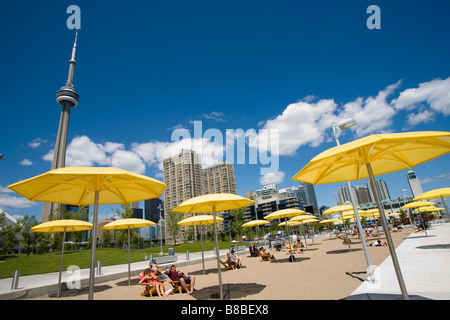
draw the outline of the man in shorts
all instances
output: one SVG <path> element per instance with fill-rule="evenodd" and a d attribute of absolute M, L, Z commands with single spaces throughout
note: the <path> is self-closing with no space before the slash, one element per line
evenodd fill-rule
<path fill-rule="evenodd" d="M 166 273 L 172 281 L 179 281 L 180 284 L 187 294 L 192 294 L 194 290 L 195 277 L 193 276 L 187 276 L 182 272 L 177 271 L 175 265 L 172 265 L 170 269 L 166 271 Z M 186 284 L 190 284 L 190 290 L 188 289 Z"/>

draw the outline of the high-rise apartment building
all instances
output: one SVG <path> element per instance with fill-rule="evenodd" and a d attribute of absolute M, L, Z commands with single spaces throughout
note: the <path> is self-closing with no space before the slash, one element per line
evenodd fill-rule
<path fill-rule="evenodd" d="M 372 202 L 371 200 L 369 191 L 367 187 L 361 186 L 356 186 L 355 189 L 357 199 L 359 204 L 369 203 Z"/>
<path fill-rule="evenodd" d="M 195 151 L 189 150 L 183 150 L 178 154 L 163 160 L 163 182 L 167 185 L 164 192 L 164 201 L 165 213 L 169 210 L 174 208 L 184 201 L 197 196 L 201 195 L 201 177 L 202 171 L 200 156 Z"/>
<path fill-rule="evenodd" d="M 174 208 L 184 201 L 197 196 L 201 195 L 201 182 L 202 168 L 200 156 L 194 150 L 182 150 L 179 154 L 170 157 L 163 160 L 163 182 L 167 184 L 164 193 L 164 216 L 168 219 L 168 211 Z M 187 227 L 181 227 L 181 231 L 178 235 L 176 242 L 179 243 L 184 241 L 184 233 Z M 174 242 L 171 235 L 167 233 L 167 227 L 165 236 L 166 242 L 170 244 Z"/>
<path fill-rule="evenodd" d="M 410 169 L 407 173 L 407 177 L 413 197 L 417 197 L 419 195 L 423 193 L 423 191 L 419 180 L 415 172 L 411 170 Z"/>
<path fill-rule="evenodd" d="M 219 162 L 219 164 L 203 169 L 202 170 L 201 184 L 202 194 L 229 193 L 233 194 L 237 194 L 236 182 L 235 177 L 234 167 L 232 164 L 225 162 Z"/>
<path fill-rule="evenodd" d="M 347 203 L 352 203 L 350 193 L 351 191 L 352 193 L 354 198 L 357 202 L 356 205 L 358 205 L 359 204 L 356 192 L 355 187 L 352 186 L 350 192 L 349 190 L 347 185 L 343 185 L 340 187 L 339 188 L 337 193 L 338 197 L 338 205 L 343 205 Z"/>
<path fill-rule="evenodd" d="M 378 179 L 375 179 L 375 185 L 377 189 L 378 194 L 380 198 L 380 201 L 386 200 L 390 200 L 390 197 L 386 182 L 382 180 Z M 370 181 L 369 181 L 366 183 L 370 194 L 371 200 L 372 202 L 376 202 L 375 199 L 372 189 Z"/>
<path fill-rule="evenodd" d="M 320 214 L 317 200 L 315 192 L 314 186 L 315 185 L 304 182 L 300 182 L 300 186 L 298 187 L 303 191 L 299 194 L 301 195 L 301 199 L 300 199 L 303 204 L 304 208 L 304 210 L 317 216 L 321 215 Z"/>

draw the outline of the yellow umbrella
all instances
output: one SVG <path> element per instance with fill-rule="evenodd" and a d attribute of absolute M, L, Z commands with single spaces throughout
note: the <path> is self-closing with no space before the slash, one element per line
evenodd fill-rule
<path fill-rule="evenodd" d="M 401 207 L 401 209 L 405 209 L 414 208 L 422 207 L 426 206 L 435 205 L 435 203 L 427 201 L 414 201 L 416 202 L 411 202 Z"/>
<path fill-rule="evenodd" d="M 442 188 L 440 189 L 435 189 L 421 194 L 413 199 L 415 201 L 419 200 L 423 200 L 439 198 L 441 199 L 445 209 L 447 217 L 448 220 L 450 217 L 448 208 L 444 200 L 445 197 L 450 197 L 450 188 Z"/>
<path fill-rule="evenodd" d="M 306 214 L 306 212 L 302 210 L 298 209 L 291 208 L 289 209 L 284 209 L 273 212 L 267 215 L 267 216 L 263 218 L 267 220 L 286 218 Z M 285 224 L 286 229 L 286 233 L 288 237 L 289 241 L 290 249 L 290 258 L 289 258 L 291 262 L 294 261 L 291 249 L 292 248 L 291 241 L 291 240 L 288 233 L 287 224 Z"/>
<path fill-rule="evenodd" d="M 417 211 L 422 212 L 432 212 L 445 210 L 442 208 L 433 206 L 429 206 L 427 207 L 421 207 L 416 209 Z"/>
<path fill-rule="evenodd" d="M 149 227 L 157 224 L 149 220 L 134 218 L 129 218 L 127 219 L 122 219 L 111 222 L 102 227 L 102 229 L 107 230 L 119 230 L 128 229 L 128 280 L 129 286 L 131 285 L 130 274 L 130 229 L 145 227 Z"/>
<path fill-rule="evenodd" d="M 250 227 L 262 225 L 269 224 L 271 223 L 269 221 L 259 220 L 253 220 L 248 222 L 247 222 L 241 225 L 243 226 L 240 227 Z"/>
<path fill-rule="evenodd" d="M 99 204 L 117 204 L 130 203 L 160 197 L 165 188 L 166 184 L 155 179 L 117 168 L 111 167 L 65 167 L 52 170 L 35 177 L 12 184 L 8 188 L 14 191 L 32 201 L 37 201 L 68 204 L 81 206 L 86 205 L 94 205 L 93 222 L 93 226 L 97 225 Z M 93 228 L 92 235 L 91 261 L 90 270 L 89 293 L 89 300 L 93 299 L 96 244 L 96 228 Z"/>
<path fill-rule="evenodd" d="M 296 216 L 290 219 L 289 221 L 291 222 L 307 220 L 315 218 L 315 216 L 309 214 L 306 214 L 302 215 Z"/>
<path fill-rule="evenodd" d="M 91 223 L 79 220 L 67 219 L 62 219 L 60 220 L 56 220 L 43 223 L 35 226 L 30 229 L 31 232 L 50 233 L 59 232 L 63 232 L 62 248 L 59 274 L 58 283 L 57 294 L 57 298 L 59 298 L 60 294 L 61 279 L 64 253 L 65 241 L 66 232 L 74 232 L 81 231 L 90 230 L 94 227 Z"/>
<path fill-rule="evenodd" d="M 220 295 L 220 299 L 223 300 L 222 282 L 219 251 L 217 229 L 216 212 L 224 211 L 242 208 L 254 203 L 254 201 L 234 194 L 225 193 L 221 194 L 209 194 L 192 198 L 183 202 L 172 210 L 175 212 L 192 214 L 195 213 L 208 213 L 212 212 L 214 219 L 215 241 L 217 256 L 217 261 Z"/>
<path fill-rule="evenodd" d="M 211 215 L 200 215 L 196 216 L 192 216 L 182 220 L 177 223 L 178 225 L 187 226 L 193 226 L 202 225 L 213 224 L 214 222 L 214 217 Z M 202 261 L 203 267 L 203 274 L 205 274 L 204 256 L 203 243 L 203 234 L 202 232 L 200 233 L 201 237 Z M 216 221 L 219 222 L 223 222 L 224 219 L 220 217 L 216 217 Z"/>
<path fill-rule="evenodd" d="M 360 180 L 366 178 L 370 178 L 372 188 L 380 213 L 384 211 L 374 183 L 374 176 L 411 168 L 446 154 L 450 153 L 450 132 L 431 132 L 413 132 L 371 135 L 327 150 L 316 156 L 300 171 L 292 179 L 315 184 Z M 388 231 L 387 221 L 384 212 L 381 216 L 381 221 L 386 234 L 388 245 L 404 300 L 409 298 L 406 290 L 392 239 Z"/>

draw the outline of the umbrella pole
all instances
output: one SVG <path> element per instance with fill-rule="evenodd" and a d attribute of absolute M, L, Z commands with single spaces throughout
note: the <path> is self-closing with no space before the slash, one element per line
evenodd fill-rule
<path fill-rule="evenodd" d="M 441 195 L 440 197 L 444 206 L 446 214 L 447 221 L 449 221 L 450 217 L 449 213 L 448 208 L 444 200 L 444 197 Z"/>
<path fill-rule="evenodd" d="M 222 281 L 221 271 L 220 262 L 220 257 L 218 241 L 217 229 L 216 218 L 216 209 L 214 205 L 213 207 L 213 213 L 214 225 L 215 239 L 215 243 L 217 255 L 216 256 L 218 271 L 220 296 L 220 300 L 223 300 Z"/>
<path fill-rule="evenodd" d="M 351 248 L 350 243 L 347 232 L 348 231 L 346 225 L 345 226 L 345 221 L 343 217 L 342 212 L 340 212 L 341 217 L 343 224 L 345 232 L 345 238 L 343 238 L 347 240 L 347 242 L 349 250 L 349 252 L 351 252 Z"/>
<path fill-rule="evenodd" d="M 370 163 L 366 163 L 367 169 L 368 171 L 373 192 L 380 214 L 380 218 L 386 237 L 388 244 L 389 249 L 399 284 L 403 299 L 405 300 L 409 300 L 409 298 L 399 264 L 396 253 L 394 244 L 389 231 L 387 224 L 386 218 L 384 214 L 383 206 L 380 200 L 375 184 L 374 180 L 375 180 L 372 169 Z"/>
<path fill-rule="evenodd" d="M 62 272 L 63 262 L 64 250 L 65 244 L 66 228 L 64 228 L 62 244 L 62 249 L 61 256 L 60 267 L 59 276 L 58 285 L 57 294 L 57 298 L 59 298 L 60 294 L 61 280 Z"/>
<path fill-rule="evenodd" d="M 304 237 L 305 241 L 306 249 L 308 249 L 307 239 L 304 225 L 302 225 L 302 230 Z"/>
<path fill-rule="evenodd" d="M 204 227 L 200 226 L 201 230 L 200 234 L 201 236 L 201 241 L 202 257 L 202 261 L 203 271 L 203 275 L 205 275 L 205 268 L 204 259 L 203 238 L 203 232 Z"/>
<path fill-rule="evenodd" d="M 290 257 L 293 256 L 292 251 L 291 239 L 288 231 L 287 218 L 285 215 L 284 219 L 285 217 L 285 225 L 286 231 L 289 241 L 289 250 L 290 254 L 289 255 Z M 292 262 L 295 260 L 291 259 L 293 260 L 288 260 Z"/>
<path fill-rule="evenodd" d="M 355 216 L 358 230 L 362 244 L 366 260 L 366 261 L 371 279 L 372 281 L 374 276 L 373 274 L 372 265 L 368 251 L 366 242 L 364 232 L 362 228 L 361 222 L 356 203 L 356 199 L 355 199 L 353 194 L 351 191 L 351 185 L 349 181 L 347 181 L 347 185 L 349 190 L 351 200 Z"/>
<path fill-rule="evenodd" d="M 93 300 L 95 275 L 95 269 L 96 247 L 97 243 L 96 232 L 98 216 L 99 195 L 99 191 L 95 191 L 94 205 L 93 222 L 92 237 L 91 254 L 90 269 L 89 290 L 89 294 L 88 298 L 89 300 Z"/>
<path fill-rule="evenodd" d="M 131 285 L 130 276 L 130 226 L 128 226 L 128 282 L 129 286 Z"/>

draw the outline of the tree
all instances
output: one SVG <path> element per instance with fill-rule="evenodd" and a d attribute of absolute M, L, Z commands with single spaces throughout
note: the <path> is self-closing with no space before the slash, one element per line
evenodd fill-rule
<path fill-rule="evenodd" d="M 113 210 L 119 218 L 123 219 L 127 219 L 132 218 L 133 214 L 133 209 L 132 209 L 130 204 L 121 204 L 121 209 L 115 208 Z M 124 243 L 127 243 L 128 239 L 128 230 L 126 229 L 121 229 L 123 230 L 118 230 L 116 233 L 116 243 L 119 248 L 122 248 Z M 132 237 L 135 232 L 131 230 L 130 235 L 130 243 Z"/>
<path fill-rule="evenodd" d="M 239 240 L 241 234 L 243 234 L 244 230 L 243 232 L 242 224 L 245 223 L 244 216 L 245 211 L 244 207 L 239 209 L 235 209 L 230 211 L 230 215 L 233 219 L 231 223 L 231 230 L 236 234 L 237 234 Z"/>
<path fill-rule="evenodd" d="M 177 223 L 183 219 L 183 215 L 175 212 L 174 213 L 171 209 L 167 211 L 166 228 L 167 232 L 172 238 L 174 242 L 174 245 L 176 245 L 176 238 L 180 231 L 180 227 Z"/>
<path fill-rule="evenodd" d="M 21 242 L 25 248 L 28 257 L 30 250 L 31 249 L 36 245 L 36 242 L 37 238 L 36 233 L 31 232 L 31 228 L 39 223 L 34 215 L 30 217 L 26 214 L 23 218 L 18 221 L 18 223 L 20 226 L 20 232 L 22 237 Z"/>

